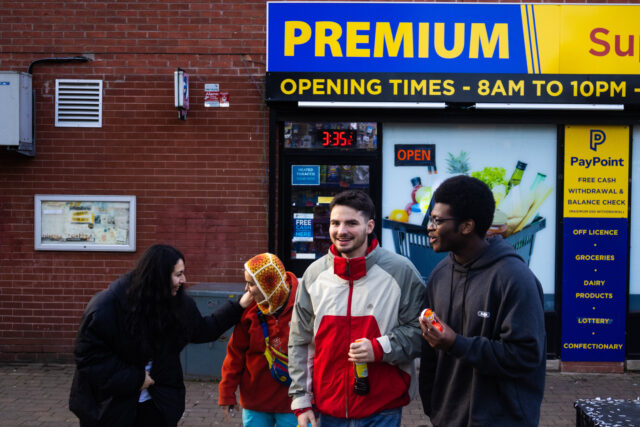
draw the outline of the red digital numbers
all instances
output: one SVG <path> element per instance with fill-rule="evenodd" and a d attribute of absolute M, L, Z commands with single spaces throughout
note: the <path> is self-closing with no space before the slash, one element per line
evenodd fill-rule
<path fill-rule="evenodd" d="M 321 134 L 322 146 L 329 146 L 331 142 L 331 132 L 327 131 L 321 131 L 320 134 Z"/>
<path fill-rule="evenodd" d="M 320 130 L 320 139 L 322 142 L 322 146 L 327 147 L 348 147 L 352 146 L 354 138 L 355 131 L 351 130 Z"/>

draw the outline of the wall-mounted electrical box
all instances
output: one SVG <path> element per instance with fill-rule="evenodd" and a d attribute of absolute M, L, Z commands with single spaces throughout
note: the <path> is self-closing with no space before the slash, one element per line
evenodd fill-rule
<path fill-rule="evenodd" d="M 0 146 L 12 146 L 21 147 L 33 144 L 33 115 L 32 106 L 33 102 L 32 89 L 32 75 L 28 73 L 13 71 L 0 71 Z"/>

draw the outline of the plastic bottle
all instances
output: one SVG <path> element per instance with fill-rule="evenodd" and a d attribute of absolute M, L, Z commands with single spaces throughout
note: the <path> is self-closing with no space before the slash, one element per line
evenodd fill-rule
<path fill-rule="evenodd" d="M 425 321 L 430 323 L 437 329 L 441 332 L 443 332 L 443 325 L 436 321 L 435 317 L 435 313 L 429 308 L 426 308 L 421 314 L 421 315 L 425 320 Z"/>
<path fill-rule="evenodd" d="M 412 203 L 414 204 L 418 202 L 416 199 L 416 193 L 422 186 L 420 177 L 415 177 L 411 179 L 411 184 L 413 187 L 413 189 L 411 193 Z"/>
<path fill-rule="evenodd" d="M 509 192 L 511 188 L 520 184 L 525 168 L 526 170 L 527 163 L 522 162 L 518 161 L 515 169 L 507 185 L 507 193 Z"/>
<path fill-rule="evenodd" d="M 354 391 L 359 395 L 364 395 L 368 394 L 370 389 L 368 377 L 368 368 L 367 363 L 354 362 Z M 355 342 L 360 342 L 362 339 L 356 339 Z"/>
<path fill-rule="evenodd" d="M 421 211 L 420 204 L 416 203 L 412 205 L 411 209 L 411 213 L 409 217 L 409 223 L 416 225 L 422 226 L 425 217 L 425 213 Z"/>
<path fill-rule="evenodd" d="M 536 177 L 530 187 L 530 191 L 536 191 L 537 187 L 546 179 L 546 175 L 541 173 L 537 173 Z"/>

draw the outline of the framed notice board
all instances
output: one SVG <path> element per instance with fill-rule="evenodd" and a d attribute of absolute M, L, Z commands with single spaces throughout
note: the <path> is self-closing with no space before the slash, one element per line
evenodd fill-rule
<path fill-rule="evenodd" d="M 117 251 L 132 252 L 136 250 L 136 196 L 100 196 L 78 195 L 34 195 L 35 212 L 34 241 L 36 250 L 77 251 Z"/>

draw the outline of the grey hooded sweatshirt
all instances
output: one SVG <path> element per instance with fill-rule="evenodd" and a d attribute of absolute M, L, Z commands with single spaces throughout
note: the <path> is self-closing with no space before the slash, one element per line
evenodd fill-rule
<path fill-rule="evenodd" d="M 516 251 L 499 236 L 488 240 L 489 246 L 480 256 L 464 265 L 457 263 L 451 254 L 440 262 L 433 271 L 428 281 L 425 302 L 457 335 L 454 343 L 448 352 L 434 350 L 424 339 L 419 378 L 420 393 L 425 413 L 429 415 L 434 426 L 538 426 L 544 389 L 546 360 L 546 338 L 541 284 Z"/>

